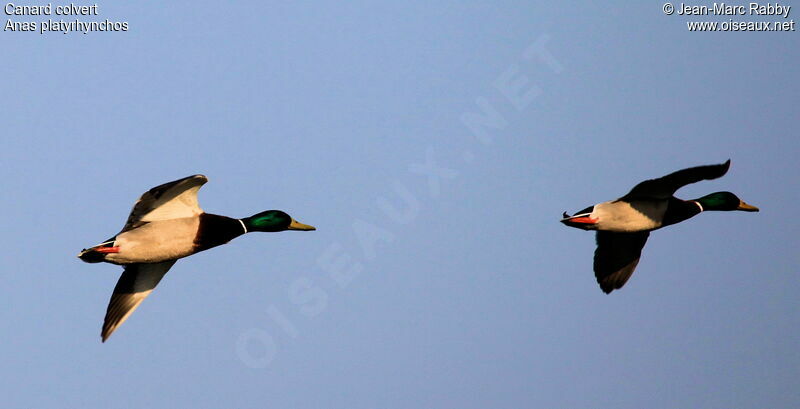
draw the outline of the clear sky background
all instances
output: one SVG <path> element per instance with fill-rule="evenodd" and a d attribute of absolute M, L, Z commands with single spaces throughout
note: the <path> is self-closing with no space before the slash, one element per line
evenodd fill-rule
<path fill-rule="evenodd" d="M 2 234 L 0 388 L 4 407 L 383 408 L 790 408 L 800 406 L 800 316 L 798 312 L 798 114 L 800 83 L 798 32 L 690 33 L 685 21 L 728 21 L 727 17 L 665 16 L 658 2 L 607 3 L 408 1 L 390 5 L 367 2 L 99 2 L 100 15 L 82 21 L 128 21 L 129 32 L 77 34 L 0 33 L 2 109 L 0 148 Z M 250 235 L 178 262 L 143 305 L 104 345 L 98 336 L 106 306 L 121 269 L 109 264 L 84 264 L 76 253 L 117 233 L 139 195 L 153 186 L 195 173 L 210 177 L 199 198 L 205 211 L 242 218 L 266 209 L 282 209 L 318 231 Z M 724 162 L 733 161 L 726 177 L 685 187 L 677 195 L 686 199 L 730 189 L 762 212 L 712 212 L 652 234 L 635 275 L 622 290 L 605 296 L 592 273 L 593 234 L 560 225 L 560 213 L 618 197 L 640 181 L 691 166 Z M 466 126 L 475 118 L 492 119 L 475 130 Z M 763 21 L 761 17 L 735 16 L 736 21 Z"/>

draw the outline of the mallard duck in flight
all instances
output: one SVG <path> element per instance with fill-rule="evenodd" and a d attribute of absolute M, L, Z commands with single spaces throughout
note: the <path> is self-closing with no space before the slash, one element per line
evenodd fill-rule
<path fill-rule="evenodd" d="M 243 234 L 251 232 L 275 232 L 287 230 L 316 230 L 313 226 L 301 224 L 281 210 L 269 210 L 241 219 L 205 213 L 198 204 L 197 193 L 201 186 L 208 181 L 204 175 L 194 175 L 152 188 L 141 196 L 134 206 L 122 230 L 109 240 L 80 252 L 78 258 L 89 263 L 106 262 L 124 266 L 124 271 L 114 289 L 107 309 L 101 333 L 103 343 L 126 320 L 152 291 L 167 272 L 178 259 L 224 244 Z"/>
<path fill-rule="evenodd" d="M 725 175 L 731 165 L 729 160 L 722 164 L 694 167 L 678 171 L 657 179 L 647 180 L 638 184 L 626 195 L 618 199 L 597 204 L 586 208 L 571 216 L 564 212 L 561 222 L 568 226 L 589 230 L 597 230 L 596 238 L 597 246 L 594 257 L 594 273 L 601 288 L 606 294 L 622 287 L 632 274 L 639 261 L 642 250 L 651 231 L 686 220 L 704 211 L 727 211 L 738 210 L 756 213 L 759 209 L 746 203 L 730 192 L 717 192 L 692 200 L 682 200 L 674 197 L 674 193 L 683 186 L 703 180 L 712 180 Z"/>

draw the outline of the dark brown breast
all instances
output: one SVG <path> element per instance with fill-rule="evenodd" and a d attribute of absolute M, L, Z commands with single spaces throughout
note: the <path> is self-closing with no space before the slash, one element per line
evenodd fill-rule
<path fill-rule="evenodd" d="M 227 243 L 234 238 L 244 234 L 244 229 L 241 223 L 236 219 L 224 216 L 204 213 L 200 217 L 199 228 L 194 241 L 195 251 L 198 252 Z"/>
<path fill-rule="evenodd" d="M 662 226 L 666 226 L 678 223 L 694 216 L 701 212 L 700 207 L 693 201 L 685 201 L 673 197 L 669 199 L 668 205 L 662 222 Z"/>

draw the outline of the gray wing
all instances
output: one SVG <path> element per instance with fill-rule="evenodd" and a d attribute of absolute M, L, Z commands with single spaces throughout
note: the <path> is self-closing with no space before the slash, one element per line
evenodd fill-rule
<path fill-rule="evenodd" d="M 197 194 L 200 187 L 208 181 L 204 175 L 194 175 L 157 186 L 144 193 L 136 203 L 133 208 L 121 232 L 126 231 L 144 222 L 190 217 L 203 213 L 197 199 Z"/>
<path fill-rule="evenodd" d="M 114 289 L 106 313 L 101 333 L 102 341 L 105 342 L 108 338 L 136 309 L 141 303 L 154 289 L 176 260 L 172 260 L 159 263 L 143 263 L 126 265 L 125 269 Z"/>
<path fill-rule="evenodd" d="M 620 289 L 630 277 L 638 264 L 642 251 L 650 232 L 621 233 L 605 231 L 598 231 L 596 235 L 597 246 L 594 257 L 594 270 L 597 281 L 603 291 L 607 294 L 616 289 Z"/>
<path fill-rule="evenodd" d="M 718 178 L 726 174 L 730 165 L 730 159 L 722 164 L 701 166 L 684 169 L 656 179 L 647 180 L 638 184 L 626 195 L 621 199 L 666 199 L 672 197 L 677 190 L 685 185 L 704 180 L 710 180 Z"/>

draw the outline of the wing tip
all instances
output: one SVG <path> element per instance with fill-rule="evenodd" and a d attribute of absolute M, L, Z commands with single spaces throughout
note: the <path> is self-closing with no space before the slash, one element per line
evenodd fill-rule
<path fill-rule="evenodd" d="M 108 338 L 112 335 L 116 328 L 108 325 L 105 322 L 104 325 L 102 329 L 101 330 L 101 335 L 100 333 L 102 343 L 105 343 Z"/>
<path fill-rule="evenodd" d="M 724 162 L 718 165 L 710 165 L 707 169 L 712 171 L 706 175 L 706 180 L 711 180 L 719 178 L 727 174 L 729 170 L 731 164 L 731 160 L 729 159 Z"/>
<path fill-rule="evenodd" d="M 201 174 L 196 174 L 187 178 L 188 181 L 191 181 L 192 184 L 198 186 L 202 186 L 208 182 L 208 179 L 205 175 Z"/>
<path fill-rule="evenodd" d="M 616 285 L 616 282 L 610 282 L 607 278 L 609 277 L 597 277 L 597 282 L 601 290 L 606 294 L 610 294 L 612 291 L 620 289 L 623 285 Z"/>
<path fill-rule="evenodd" d="M 198 185 L 202 186 L 204 184 L 208 182 L 208 177 L 203 174 L 196 174 L 179 179 L 172 183 L 182 184 L 189 183 L 192 185 Z"/>

